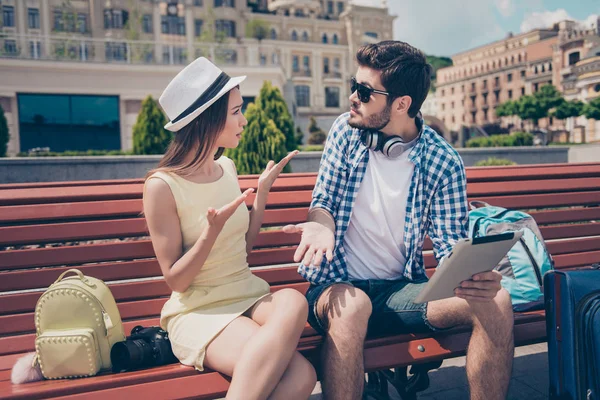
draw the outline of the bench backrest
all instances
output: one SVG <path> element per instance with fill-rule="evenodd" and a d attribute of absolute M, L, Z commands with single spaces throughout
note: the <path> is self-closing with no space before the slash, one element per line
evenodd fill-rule
<path fill-rule="evenodd" d="M 137 180 L 0 185 L 0 356 L 33 350 L 34 335 L 33 310 L 41 293 L 62 271 L 75 267 L 108 283 L 117 301 L 127 332 L 136 324 L 157 325 L 161 308 L 170 292 L 160 273 L 142 215 L 142 180 Z M 558 269 L 586 267 L 600 260 L 600 163 L 467 168 L 468 200 L 482 200 L 494 205 L 527 211 L 537 220 Z M 249 263 L 255 273 L 269 282 L 274 290 L 291 286 L 303 292 L 308 286 L 297 273 L 292 258 L 300 236 L 283 234 L 280 228 L 286 224 L 305 222 L 316 174 L 287 174 L 278 179 L 269 198 L 262 231 L 255 248 L 249 256 Z M 423 260 L 431 276 L 436 265 L 431 243 L 427 238 Z M 241 189 L 257 186 L 257 176 L 241 176 L 239 180 Z"/>

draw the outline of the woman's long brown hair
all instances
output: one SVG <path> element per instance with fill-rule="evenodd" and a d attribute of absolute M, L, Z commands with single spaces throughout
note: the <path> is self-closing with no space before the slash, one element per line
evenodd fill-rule
<path fill-rule="evenodd" d="M 191 122 L 183 128 L 175 133 L 174 137 L 166 151 L 157 168 L 150 171 L 146 176 L 146 178 L 159 171 L 170 172 L 183 176 L 189 174 L 193 168 L 198 166 L 205 162 L 211 155 L 210 153 L 214 146 L 218 137 L 223 130 L 225 126 L 228 115 L 228 105 L 231 91 L 218 99 L 214 103 Z M 223 154 L 224 149 L 220 147 L 214 156 L 215 161 Z M 193 158 L 186 162 L 186 158 L 191 151 L 195 152 Z"/>

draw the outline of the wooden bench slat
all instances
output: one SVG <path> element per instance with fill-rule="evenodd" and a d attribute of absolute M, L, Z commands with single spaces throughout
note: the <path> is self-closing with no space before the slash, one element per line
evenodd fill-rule
<path fill-rule="evenodd" d="M 507 182 L 476 182 L 467 184 L 467 191 L 470 196 L 478 196 L 483 195 L 487 196 L 496 195 L 511 195 L 524 194 L 568 192 L 596 190 L 600 189 L 600 178 L 577 178 L 549 180 L 530 180 Z"/>
<path fill-rule="evenodd" d="M 559 207 L 589 205 L 600 206 L 600 191 L 593 191 L 589 192 L 571 193 L 549 194 L 542 194 L 506 196 L 477 196 L 473 198 L 469 198 L 469 201 L 479 200 L 505 208 L 516 209 L 537 209 L 555 207 Z"/>

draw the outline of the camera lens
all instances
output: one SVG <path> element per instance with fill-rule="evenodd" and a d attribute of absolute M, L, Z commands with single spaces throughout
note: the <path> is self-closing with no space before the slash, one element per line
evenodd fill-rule
<path fill-rule="evenodd" d="M 152 347 L 145 341 L 140 339 L 130 340 L 122 342 L 115 343 L 111 350 L 111 362 L 113 367 L 113 371 L 128 371 L 140 368 L 147 368 L 153 366 L 155 362 L 154 360 Z"/>

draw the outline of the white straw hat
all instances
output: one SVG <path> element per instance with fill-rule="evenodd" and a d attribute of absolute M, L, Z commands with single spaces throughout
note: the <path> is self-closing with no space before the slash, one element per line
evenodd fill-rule
<path fill-rule="evenodd" d="M 170 120 L 163 128 L 176 132 L 188 124 L 217 100 L 244 81 L 246 76 L 235 77 L 231 78 L 206 58 L 200 57 L 187 66 L 175 76 L 160 96 L 159 102 Z"/>

